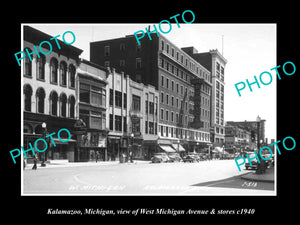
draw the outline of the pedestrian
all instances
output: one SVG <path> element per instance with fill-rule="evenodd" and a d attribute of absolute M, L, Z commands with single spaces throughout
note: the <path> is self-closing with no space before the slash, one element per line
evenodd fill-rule
<path fill-rule="evenodd" d="M 23 158 L 23 170 L 25 170 L 26 166 L 26 160 L 24 156 Z"/>
<path fill-rule="evenodd" d="M 133 158 L 132 151 L 130 151 L 129 156 L 130 162 L 133 163 Z"/>
<path fill-rule="evenodd" d="M 33 165 L 32 169 L 35 170 L 37 169 L 37 162 L 38 160 L 36 155 L 34 155 L 33 160 L 34 165 Z"/>
<path fill-rule="evenodd" d="M 97 162 L 99 157 L 99 153 L 97 151 L 96 153 L 96 164 Z"/>

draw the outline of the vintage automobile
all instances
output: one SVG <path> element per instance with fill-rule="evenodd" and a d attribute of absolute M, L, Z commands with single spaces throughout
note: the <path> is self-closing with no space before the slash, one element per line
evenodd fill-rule
<path fill-rule="evenodd" d="M 196 156 L 196 154 L 190 153 L 189 153 L 182 158 L 183 160 L 183 162 L 198 162 L 200 160 L 199 157 Z"/>
<path fill-rule="evenodd" d="M 151 162 L 154 163 L 159 163 L 168 162 L 170 160 L 167 154 L 165 153 L 155 153 L 151 159 Z"/>
<path fill-rule="evenodd" d="M 168 154 L 169 160 L 169 162 L 179 162 L 183 161 L 179 154 L 180 153 L 170 153 Z"/>

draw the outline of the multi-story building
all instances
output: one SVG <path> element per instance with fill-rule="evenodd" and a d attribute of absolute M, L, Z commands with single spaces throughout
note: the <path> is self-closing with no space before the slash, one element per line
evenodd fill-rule
<path fill-rule="evenodd" d="M 266 120 L 263 119 L 258 122 L 259 121 L 227 121 L 227 125 L 236 126 L 240 127 L 245 130 L 249 131 L 251 136 L 251 142 L 256 143 L 257 143 L 257 138 L 258 136 L 261 144 L 266 140 L 265 137 L 265 124 Z"/>
<path fill-rule="evenodd" d="M 131 150 L 133 153 L 133 157 L 137 159 L 149 159 L 155 150 L 153 147 L 153 143 L 157 141 L 158 111 L 158 93 L 153 86 L 135 82 L 131 80 L 129 76 L 124 74 L 124 72 L 117 72 L 114 68 L 110 68 L 110 72 L 108 78 L 107 77 L 108 83 L 109 106 L 107 126 L 109 130 L 107 141 L 108 153 L 108 160 L 119 160 L 122 154 L 128 155 Z"/>
<path fill-rule="evenodd" d="M 211 126 L 211 140 L 215 146 L 223 146 L 225 141 L 225 132 L 224 109 L 224 88 L 225 84 L 224 80 L 225 76 L 224 72 L 227 61 L 217 49 L 202 53 L 198 53 L 194 47 L 187 47 L 182 49 L 186 52 L 198 62 L 202 65 L 208 70 L 210 71 L 211 75 L 212 88 L 211 99 L 211 106 L 210 104 L 211 116 L 210 120 Z"/>
<path fill-rule="evenodd" d="M 107 158 L 107 145 L 106 141 L 108 129 L 106 125 L 108 104 L 107 103 L 107 83 L 106 79 L 108 76 L 108 70 L 105 68 L 90 62 L 86 60 L 82 59 L 77 70 L 77 80 L 76 78 L 77 86 L 77 96 L 79 112 L 79 117 L 85 124 L 85 132 L 77 135 L 78 152 L 76 152 L 76 161 L 94 161 L 98 156 L 98 160 L 105 161 Z"/>
<path fill-rule="evenodd" d="M 56 43 L 53 47 L 52 52 L 46 55 L 40 53 L 39 56 L 35 53 L 31 54 L 32 62 L 27 56 L 22 60 L 23 82 L 23 98 L 22 103 L 24 112 L 23 117 L 24 149 L 29 149 L 29 141 L 33 146 L 33 142 L 44 135 L 55 132 L 56 134 L 52 136 L 57 146 L 49 144 L 46 156 L 48 155 L 48 159 L 64 159 L 70 161 L 74 161 L 75 157 L 76 139 L 73 132 L 74 125 L 78 116 L 78 110 L 76 106 L 76 72 L 79 60 L 79 56 L 82 52 L 82 50 L 70 45 L 66 45 L 63 41 L 57 40 L 59 42 L 61 49 L 57 48 Z M 33 53 L 34 45 L 38 47 L 41 42 L 50 40 L 51 36 L 44 33 L 29 26 L 24 26 L 23 39 L 24 37 L 23 48 Z M 62 128 L 66 128 L 71 132 L 72 138 L 66 143 L 60 142 L 57 136 L 57 132 Z M 44 49 L 48 45 L 43 45 L 41 48 L 43 52 L 49 52 L 49 49 Z M 45 155 L 41 154 L 40 158 Z"/>
<path fill-rule="evenodd" d="M 158 131 L 159 139 L 157 144 L 160 144 L 177 146 L 176 149 L 190 151 L 207 148 L 210 141 L 212 79 L 210 71 L 203 66 L 184 51 L 172 43 L 162 35 L 158 37 L 152 34 L 152 40 L 146 39 L 141 39 L 141 45 L 138 45 L 134 36 L 130 35 L 125 37 L 109 40 L 99 41 L 90 43 L 90 60 L 98 64 L 106 66 L 111 66 L 123 71 L 131 77 L 135 82 L 153 85 L 159 91 L 159 122 Z"/>
<path fill-rule="evenodd" d="M 249 151 L 254 149 L 256 145 L 256 143 L 251 141 L 251 132 L 248 130 L 236 125 L 236 126 L 231 125 L 227 124 L 225 127 L 225 150 L 230 153 L 242 153 L 246 151 Z"/>

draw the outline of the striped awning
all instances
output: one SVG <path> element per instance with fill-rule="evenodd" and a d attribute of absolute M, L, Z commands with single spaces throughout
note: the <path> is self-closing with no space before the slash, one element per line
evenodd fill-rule
<path fill-rule="evenodd" d="M 171 145 L 159 145 L 160 148 L 164 151 L 168 153 L 175 152 L 176 152 L 172 147 Z"/>

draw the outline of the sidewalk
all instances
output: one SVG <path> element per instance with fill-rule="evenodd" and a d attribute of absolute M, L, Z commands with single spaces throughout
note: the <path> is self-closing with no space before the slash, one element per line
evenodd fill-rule
<path fill-rule="evenodd" d="M 37 165 L 37 169 L 55 168 L 72 167 L 77 167 L 92 166 L 96 166 L 115 165 L 120 164 L 120 165 L 124 164 L 123 165 L 129 164 L 128 165 L 142 164 L 146 164 L 150 163 L 150 161 L 136 160 L 135 159 L 133 163 L 121 163 L 118 161 L 99 161 L 96 163 L 95 161 L 85 162 L 71 162 L 55 160 L 54 162 L 46 163 L 46 165 L 45 167 L 41 167 L 41 163 L 38 163 Z M 27 163 L 25 169 L 27 170 L 32 168 L 33 164 L 34 163 L 29 163 L 28 165 Z"/>
<path fill-rule="evenodd" d="M 247 173 L 244 175 L 240 177 L 243 179 L 253 181 L 271 182 L 274 182 L 274 176 L 275 178 L 274 171 L 274 167 L 270 167 L 272 168 L 267 168 L 265 173 L 263 174 L 257 174 L 254 172 L 256 171 Z"/>

